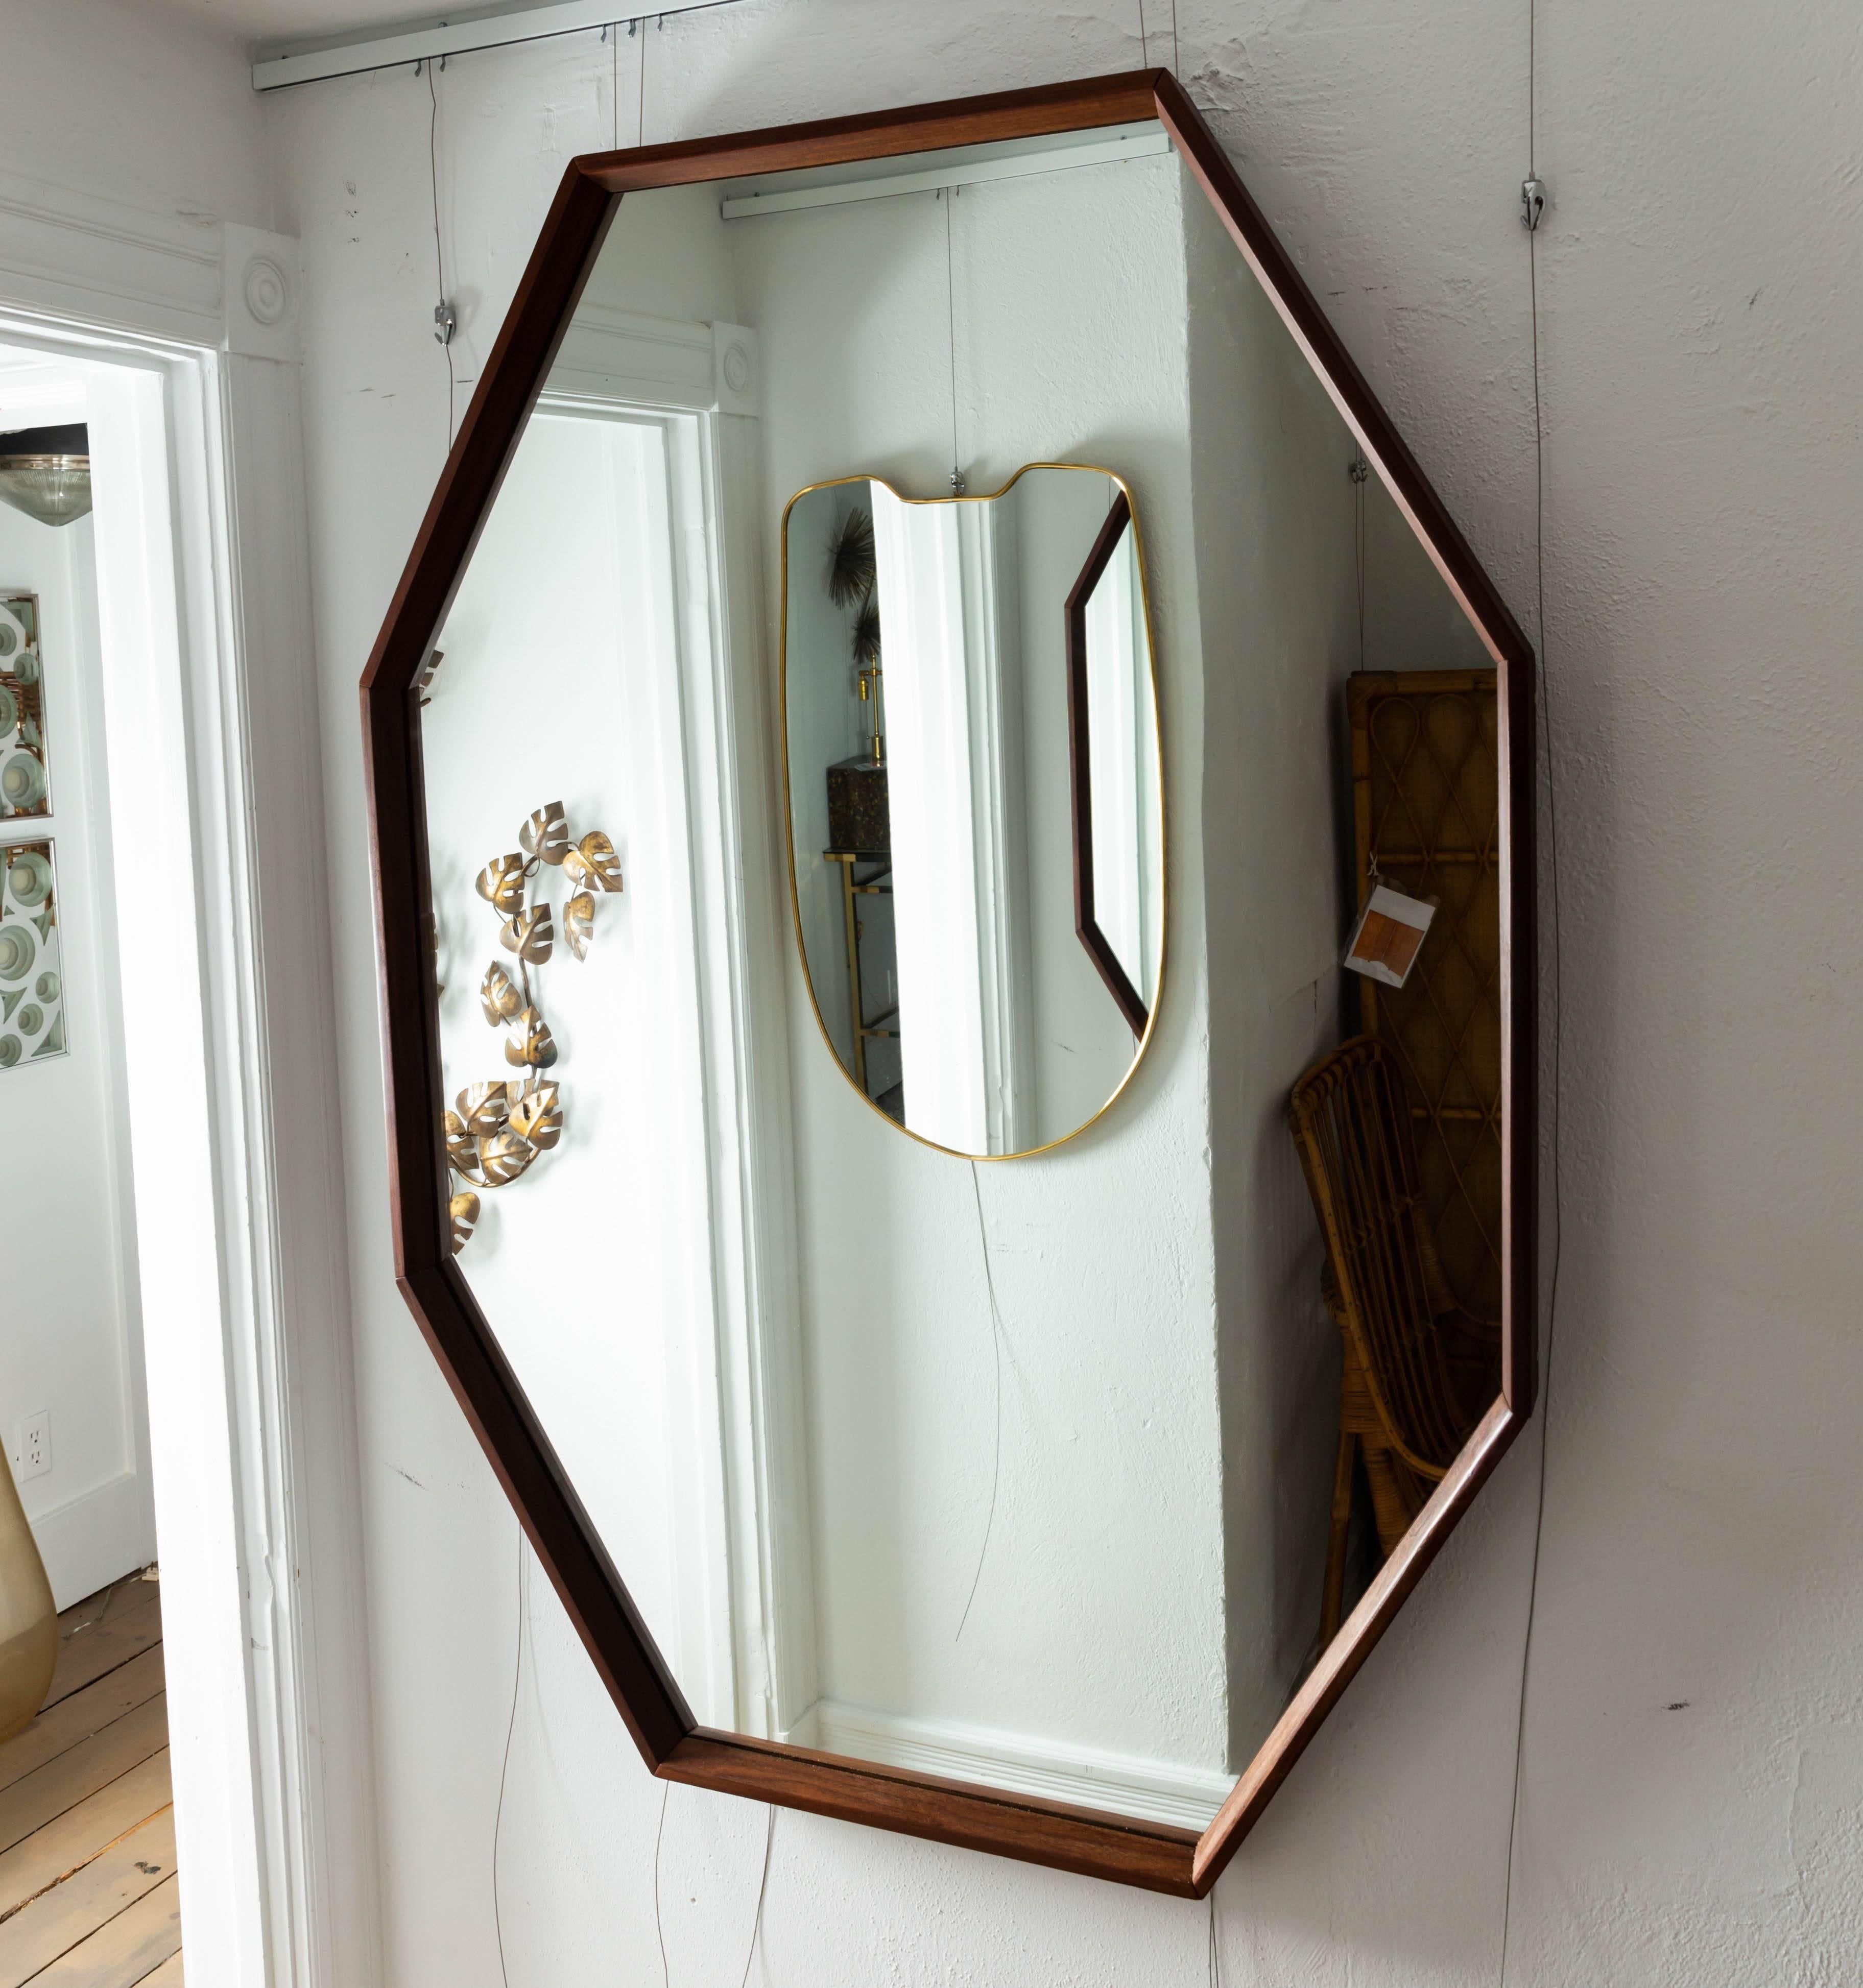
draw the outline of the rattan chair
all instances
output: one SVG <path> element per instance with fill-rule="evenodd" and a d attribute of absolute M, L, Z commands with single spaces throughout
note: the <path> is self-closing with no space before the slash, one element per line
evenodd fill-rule
<path fill-rule="evenodd" d="M 1322 1610 L 1321 1648 L 1337 1633 L 1341 1614 L 1354 1459 L 1362 1452 L 1381 1549 L 1388 1557 L 1462 1447 L 1478 1416 L 1466 1407 L 1456 1382 L 1471 1363 L 1452 1356 L 1446 1337 L 1483 1343 L 1493 1330 L 1459 1312 L 1443 1278 L 1424 1211 L 1408 1099 L 1395 1053 L 1382 1040 L 1366 1035 L 1349 1040 L 1303 1075 L 1291 1094 L 1290 1123 L 1326 1244 L 1322 1293 L 1344 1341 L 1339 1435 Z"/>

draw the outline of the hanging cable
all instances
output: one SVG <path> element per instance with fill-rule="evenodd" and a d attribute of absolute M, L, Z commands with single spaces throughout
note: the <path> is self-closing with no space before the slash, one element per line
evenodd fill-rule
<path fill-rule="evenodd" d="M 1172 0 L 1172 30 L 1173 54 L 1172 70 L 1174 76 L 1178 74 L 1181 68 L 1178 42 L 1177 15 L 1177 0 Z"/>
<path fill-rule="evenodd" d="M 958 423 L 958 386 L 955 361 L 955 283 L 952 239 L 952 208 L 959 190 L 954 187 L 939 189 L 937 198 L 943 203 L 946 226 L 948 329 L 948 353 L 950 384 L 952 461 L 950 483 L 954 495 L 962 495 L 967 486 L 960 468 Z"/>
<path fill-rule="evenodd" d="M 1216 1903 L 1215 1890 L 1213 1887 L 1209 1895 L 1208 1929 L 1208 1988 L 1220 1988 L 1220 1956 L 1216 1922 Z"/>
<path fill-rule="evenodd" d="M 773 1804 L 768 1809 L 766 1845 L 750 1943 L 739 1988 L 746 1988 L 759 1936 L 770 1865 L 774 1827 L 777 1811 Z"/>
<path fill-rule="evenodd" d="M 1507 1842 L 1500 1982 L 1505 1988 L 1509 1956 L 1515 1854 L 1522 1787 L 1527 1697 L 1546 1506 L 1554 1351 L 1563 1242 L 1561 1114 L 1563 1013 L 1561 906 L 1556 770 L 1546 634 L 1544 575 L 1545 462 L 1537 289 L 1537 232 L 1547 198 L 1537 167 L 1537 12 L 1535 0 L 1529 0 L 1529 174 L 1522 187 L 1522 218 L 1527 242 L 1535 462 L 1535 565 L 1538 694 L 1544 742 L 1550 878 L 1551 888 L 1554 1014 L 1552 1033 L 1551 1143 L 1554 1235 L 1540 1408 L 1541 1428 L 1533 1554 L 1517 1707 L 1515 1753 Z"/>
<path fill-rule="evenodd" d="M 1348 475 L 1354 487 L 1354 510 L 1355 586 L 1357 605 L 1359 666 L 1361 671 L 1365 668 L 1365 487 L 1371 475 L 1369 465 L 1362 455 L 1356 455 L 1348 465 Z"/>
<path fill-rule="evenodd" d="M 660 1871 L 661 1851 L 668 1802 L 670 1794 L 670 1783 L 663 1783 L 662 1801 L 656 1832 L 653 1867 L 653 1889 L 655 1928 L 662 1974 L 663 1988 L 670 1988 L 670 1978 L 664 1942 L 661 1896 Z"/>
<path fill-rule="evenodd" d="M 1145 0 L 1138 0 L 1141 40 L 1141 66 L 1148 68 L 1148 43 L 1146 29 L 1145 8 Z"/>
<path fill-rule="evenodd" d="M 766 1834 L 759 1884 L 750 1941 L 739 1988 L 746 1988 L 760 1933 L 771 1861 L 776 1809 L 772 1804 L 767 1809 Z M 663 1988 L 671 1988 L 661 1912 L 660 1874 L 661 1848 L 670 1783 L 663 1783 L 662 1800 L 656 1833 L 653 1868 L 653 1882 L 655 1927 L 662 1974 Z"/>
<path fill-rule="evenodd" d="M 502 1816 L 512 1738 L 517 1712 L 523 1664 L 527 1601 L 526 1566 L 522 1528 L 517 1532 L 517 1645 L 510 1711 L 502 1759 L 495 1820 L 492 1862 L 492 1892 L 501 1976 L 509 1988 L 509 1976 L 505 1961 L 499 1891 L 499 1864 Z"/>
<path fill-rule="evenodd" d="M 639 77 L 639 90 L 637 124 L 637 147 L 644 147 L 644 93 L 646 64 L 647 38 L 644 30 L 644 16 L 639 20 L 630 22 L 630 36 L 634 38 L 637 27 L 644 31 L 640 33 Z"/>
<path fill-rule="evenodd" d="M 1001 1328 L 976 1164 L 973 1158 L 969 1163 L 988 1296 L 994 1361 L 994 1432 L 992 1481 L 986 1525 L 975 1574 L 954 1641 L 961 1639 L 985 1565 L 997 1505 L 1002 1449 L 1002 1363 Z"/>
<path fill-rule="evenodd" d="M 457 323 L 455 309 L 447 297 L 444 276 L 438 188 L 437 148 L 437 92 L 434 73 L 436 64 L 430 59 L 424 65 L 430 92 L 430 178 L 435 247 L 437 299 L 434 311 L 434 337 L 442 347 L 448 378 L 448 445 L 449 454 L 454 438 L 457 380 L 451 347 Z"/>

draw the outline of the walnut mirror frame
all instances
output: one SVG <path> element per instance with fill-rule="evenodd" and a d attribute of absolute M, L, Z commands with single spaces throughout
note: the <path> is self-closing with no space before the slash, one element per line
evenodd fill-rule
<path fill-rule="evenodd" d="M 1189 1898 L 1204 1897 L 1520 1429 L 1534 1401 L 1535 1016 L 1533 651 L 1182 87 L 1167 71 L 1148 72 L 578 159 L 567 170 L 442 473 L 360 685 L 376 886 L 388 1097 L 391 1219 L 397 1283 L 649 1770 L 658 1777 Z M 1500 1391 L 1205 1830 L 1171 1826 L 699 1726 L 452 1253 L 447 1154 L 439 1130 L 446 1107 L 430 926 L 432 910 L 418 702 L 429 655 L 616 211 L 631 192 L 1157 120 L 1493 663 L 1496 691 L 1500 1069 Z"/>

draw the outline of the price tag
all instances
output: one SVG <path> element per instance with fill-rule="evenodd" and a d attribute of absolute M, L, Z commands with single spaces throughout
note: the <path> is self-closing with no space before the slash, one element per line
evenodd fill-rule
<path fill-rule="evenodd" d="M 1415 899 L 1381 883 L 1374 887 L 1347 945 L 1341 963 L 1347 968 L 1385 985 L 1402 988 L 1415 961 L 1436 910 L 1436 901 Z"/>

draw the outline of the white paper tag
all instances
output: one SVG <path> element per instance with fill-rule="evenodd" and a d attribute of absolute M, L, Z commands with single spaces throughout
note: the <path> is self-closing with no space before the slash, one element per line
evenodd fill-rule
<path fill-rule="evenodd" d="M 1402 988 L 1415 961 L 1436 910 L 1435 901 L 1418 900 L 1380 883 L 1374 887 L 1345 948 L 1341 963 L 1347 968 L 1385 985 Z"/>

